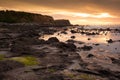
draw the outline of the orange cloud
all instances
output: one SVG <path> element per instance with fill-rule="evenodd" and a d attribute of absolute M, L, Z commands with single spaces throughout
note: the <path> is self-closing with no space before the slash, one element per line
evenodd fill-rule
<path fill-rule="evenodd" d="M 48 15 L 49 15 L 53 16 L 55 19 L 59 19 L 63 18 L 68 19 L 74 24 L 120 24 L 120 0 L 98 0 L 100 1 L 96 0 L 1 0 L 0 3 L 0 7 L 1 11 L 3 9 L 17 10 L 37 13 Z"/>

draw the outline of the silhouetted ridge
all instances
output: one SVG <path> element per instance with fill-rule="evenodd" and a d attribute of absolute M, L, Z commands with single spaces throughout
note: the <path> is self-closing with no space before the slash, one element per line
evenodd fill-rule
<path fill-rule="evenodd" d="M 62 25 L 60 26 L 64 25 L 65 26 L 70 25 L 70 24 L 69 20 L 62 20 L 55 22 L 57 21 L 53 19 L 53 17 L 45 15 L 38 14 L 25 12 L 15 11 L 11 11 L 5 10 L 7 11 L 0 11 L 0 22 L 7 23 L 38 23 L 42 25 L 59 25 L 57 26 Z"/>

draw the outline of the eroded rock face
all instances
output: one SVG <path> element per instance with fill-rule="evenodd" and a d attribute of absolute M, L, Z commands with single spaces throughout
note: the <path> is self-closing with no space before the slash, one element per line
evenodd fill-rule
<path fill-rule="evenodd" d="M 69 20 L 63 20 L 65 19 L 61 20 L 56 20 L 54 21 L 56 26 L 70 26 L 71 24 Z"/>

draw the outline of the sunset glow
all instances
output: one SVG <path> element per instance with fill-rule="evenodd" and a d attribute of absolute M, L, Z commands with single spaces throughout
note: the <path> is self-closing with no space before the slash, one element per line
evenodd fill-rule
<path fill-rule="evenodd" d="M 49 15 L 54 17 L 54 19 L 68 19 L 70 20 L 72 24 L 120 24 L 120 16 L 119 12 L 120 8 L 119 2 L 120 4 L 120 0 L 109 0 L 109 2 L 104 0 L 98 1 L 98 2 L 94 0 L 66 0 L 68 1 L 60 0 L 56 0 L 58 1 L 52 0 L 54 1 L 48 0 L 43 1 L 37 0 L 4 0 L 0 1 L 0 10 L 12 10 L 23 11 L 35 13 L 46 15 Z M 68 4 L 65 4 L 66 3 Z"/>

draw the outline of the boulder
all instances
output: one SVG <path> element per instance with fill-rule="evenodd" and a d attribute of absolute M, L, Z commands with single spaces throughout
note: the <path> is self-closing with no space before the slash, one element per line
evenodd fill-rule
<path fill-rule="evenodd" d="M 93 54 L 88 54 L 87 58 L 90 58 L 95 57 Z"/>
<path fill-rule="evenodd" d="M 84 46 L 80 48 L 83 50 L 88 51 L 92 49 L 92 46 L 88 46 L 84 45 Z"/>
<path fill-rule="evenodd" d="M 75 39 L 75 36 L 71 36 L 72 39 Z"/>
<path fill-rule="evenodd" d="M 73 30 L 69 31 L 74 34 L 75 33 L 77 33 L 77 31 Z"/>
<path fill-rule="evenodd" d="M 60 42 L 57 46 L 58 48 L 62 48 L 60 49 L 67 51 L 65 50 L 70 51 L 75 51 L 77 47 L 72 43 L 66 43 Z"/>
<path fill-rule="evenodd" d="M 110 39 L 106 41 L 109 43 L 113 43 L 113 41 L 114 40 Z"/>
<path fill-rule="evenodd" d="M 65 31 L 60 32 L 63 34 L 69 34 Z"/>
<path fill-rule="evenodd" d="M 52 37 L 48 39 L 47 42 L 50 43 L 59 42 L 59 41 L 56 37 Z"/>

